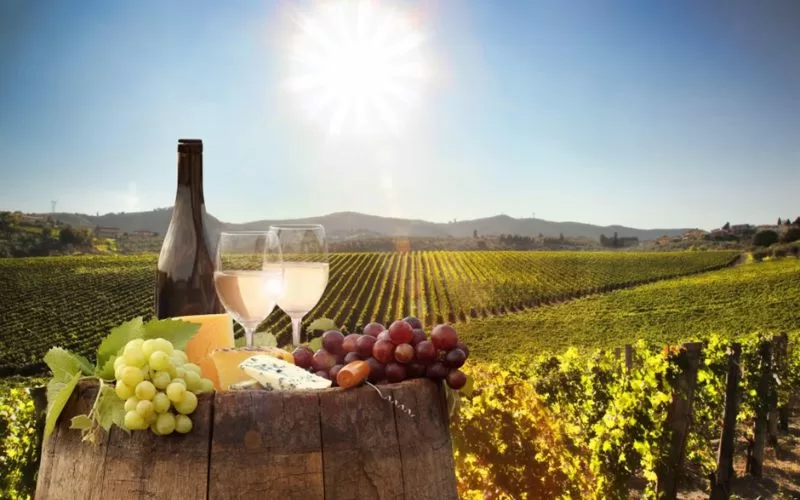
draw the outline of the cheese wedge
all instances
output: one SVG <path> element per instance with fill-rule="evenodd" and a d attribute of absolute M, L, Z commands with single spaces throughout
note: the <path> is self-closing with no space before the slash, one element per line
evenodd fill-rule
<path fill-rule="evenodd" d="M 262 355 L 285 360 L 287 357 L 292 360 L 293 366 L 293 356 L 285 350 L 274 347 L 254 347 L 229 348 L 216 350 L 211 354 L 211 358 L 215 367 L 215 372 L 218 378 L 217 390 L 229 390 L 233 384 L 246 381 L 251 379 L 239 366 L 244 360 L 257 355 Z"/>
<path fill-rule="evenodd" d="M 220 389 L 217 370 L 210 356 L 214 350 L 234 347 L 233 322 L 229 314 L 210 314 L 202 315 L 176 317 L 171 319 L 181 320 L 198 324 L 201 326 L 189 341 L 184 350 L 189 362 L 196 364 L 201 368 L 202 376 L 211 380 L 217 389 Z"/>
<path fill-rule="evenodd" d="M 248 390 L 269 391 L 274 390 L 270 388 L 264 388 L 256 379 L 250 379 L 245 381 L 236 383 L 230 385 L 229 390 L 242 391 Z"/>
<path fill-rule="evenodd" d="M 269 388 L 280 391 L 285 390 L 303 390 L 324 389 L 332 386 L 332 381 L 314 374 L 295 365 L 274 357 L 262 355 L 257 355 L 246 359 L 240 366 L 245 373 L 257 381 L 265 388 Z"/>

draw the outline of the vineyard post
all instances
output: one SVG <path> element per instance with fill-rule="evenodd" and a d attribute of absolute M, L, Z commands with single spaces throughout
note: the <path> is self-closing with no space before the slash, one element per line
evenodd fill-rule
<path fill-rule="evenodd" d="M 688 433 L 692 417 L 692 406 L 697 379 L 702 343 L 695 342 L 683 344 L 683 349 L 679 355 L 679 366 L 683 367 L 679 372 L 673 388 L 673 399 L 668 411 L 667 419 L 665 425 L 670 435 L 670 440 L 668 452 L 666 459 L 658 468 L 658 481 L 657 488 L 659 498 L 673 499 L 677 498 L 678 478 L 683 469 L 683 462 Z"/>
<path fill-rule="evenodd" d="M 30 485 L 31 490 L 35 495 L 36 477 L 39 468 L 44 440 L 43 435 L 46 422 L 46 411 L 47 407 L 46 386 L 38 386 L 29 388 L 29 392 L 34 404 L 34 412 L 35 432 L 36 436 L 33 457 L 23 468 L 23 483 Z"/>
<path fill-rule="evenodd" d="M 778 392 L 778 384 L 771 384 L 769 398 L 768 431 L 768 444 L 773 447 L 777 446 L 778 440 L 778 403 L 779 399 Z M 781 383 L 780 377 L 783 375 L 783 336 L 777 335 L 772 337 L 773 349 L 772 360 L 773 376 Z"/>
<path fill-rule="evenodd" d="M 755 420 L 753 432 L 753 439 L 751 451 L 747 459 L 746 471 L 755 477 L 762 477 L 763 470 L 763 460 L 766 441 L 768 413 L 770 400 L 770 379 L 772 376 L 772 341 L 763 341 L 760 346 L 760 375 L 757 390 L 757 398 L 755 412 Z"/>
<path fill-rule="evenodd" d="M 624 346 L 625 352 L 625 360 L 626 372 L 630 372 L 633 362 L 633 348 L 631 344 L 627 344 Z"/>
<path fill-rule="evenodd" d="M 789 432 L 789 406 L 787 401 L 785 401 L 778 407 L 779 427 L 779 431 L 784 432 Z M 784 332 L 779 336 L 781 340 L 779 346 L 781 354 L 781 361 L 782 363 L 781 368 L 785 370 L 788 353 L 788 335 Z"/>
<path fill-rule="evenodd" d="M 732 343 L 728 361 L 723 418 L 723 424 L 717 456 L 717 468 L 715 476 L 712 477 L 710 500 L 727 499 L 730 493 L 730 480 L 734 474 L 733 464 L 736 424 L 739 402 L 739 385 L 741 377 L 741 371 L 739 365 L 741 353 L 741 343 Z"/>

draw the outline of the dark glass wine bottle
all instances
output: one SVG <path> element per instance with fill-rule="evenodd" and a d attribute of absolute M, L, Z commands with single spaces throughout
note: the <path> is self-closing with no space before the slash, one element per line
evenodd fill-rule
<path fill-rule="evenodd" d="M 203 190 L 203 145 L 200 139 L 180 139 L 178 143 L 178 180 L 177 191 L 170 223 L 163 242 L 158 262 L 155 296 L 155 314 L 158 319 L 180 316 L 220 313 L 224 310 L 217 296 L 214 284 L 214 251 L 216 240 L 212 238 L 207 224 Z"/>

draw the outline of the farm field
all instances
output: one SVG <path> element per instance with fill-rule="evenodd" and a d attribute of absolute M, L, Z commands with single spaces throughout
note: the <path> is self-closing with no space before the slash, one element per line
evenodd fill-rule
<path fill-rule="evenodd" d="M 737 252 L 593 253 L 539 252 L 434 252 L 358 253 L 332 254 L 329 286 L 319 304 L 305 319 L 306 324 L 318 317 L 329 317 L 339 325 L 352 329 L 372 320 L 387 321 L 410 314 L 418 316 L 428 325 L 445 321 L 470 324 L 481 318 L 487 318 L 537 305 L 727 266 L 739 256 Z M 42 369 L 41 358 L 50 346 L 55 345 L 88 354 L 110 328 L 137 315 L 152 316 L 156 255 L 138 256 L 66 257 L 0 260 L 0 352 L 5 353 L 0 363 L 0 375 L 31 374 Z M 289 338 L 289 319 L 278 309 L 260 327 L 278 334 L 283 341 Z"/>
<path fill-rule="evenodd" d="M 608 349 L 643 339 L 654 344 L 688 341 L 713 333 L 730 338 L 759 331 L 776 333 L 800 329 L 800 259 L 784 259 L 743 265 L 710 273 L 664 281 L 612 292 L 505 316 L 476 320 L 460 326 L 459 331 L 476 356 L 488 360 L 499 361 L 508 356 L 526 356 L 549 352 L 561 352 L 571 346 L 579 346 L 585 350 Z"/>

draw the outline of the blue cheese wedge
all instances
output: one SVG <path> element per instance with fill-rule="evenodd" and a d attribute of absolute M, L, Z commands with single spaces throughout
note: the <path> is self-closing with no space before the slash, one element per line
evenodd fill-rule
<path fill-rule="evenodd" d="M 263 387 L 257 380 L 251 379 L 229 385 L 229 390 L 236 390 L 240 391 L 247 390 L 270 391 L 275 390 L 270 387 L 268 388 Z"/>
<path fill-rule="evenodd" d="M 311 373 L 295 365 L 274 357 L 263 355 L 256 355 L 245 360 L 239 366 L 246 374 L 255 380 L 265 388 L 276 390 L 297 390 L 324 389 L 332 386 L 332 381 Z"/>

